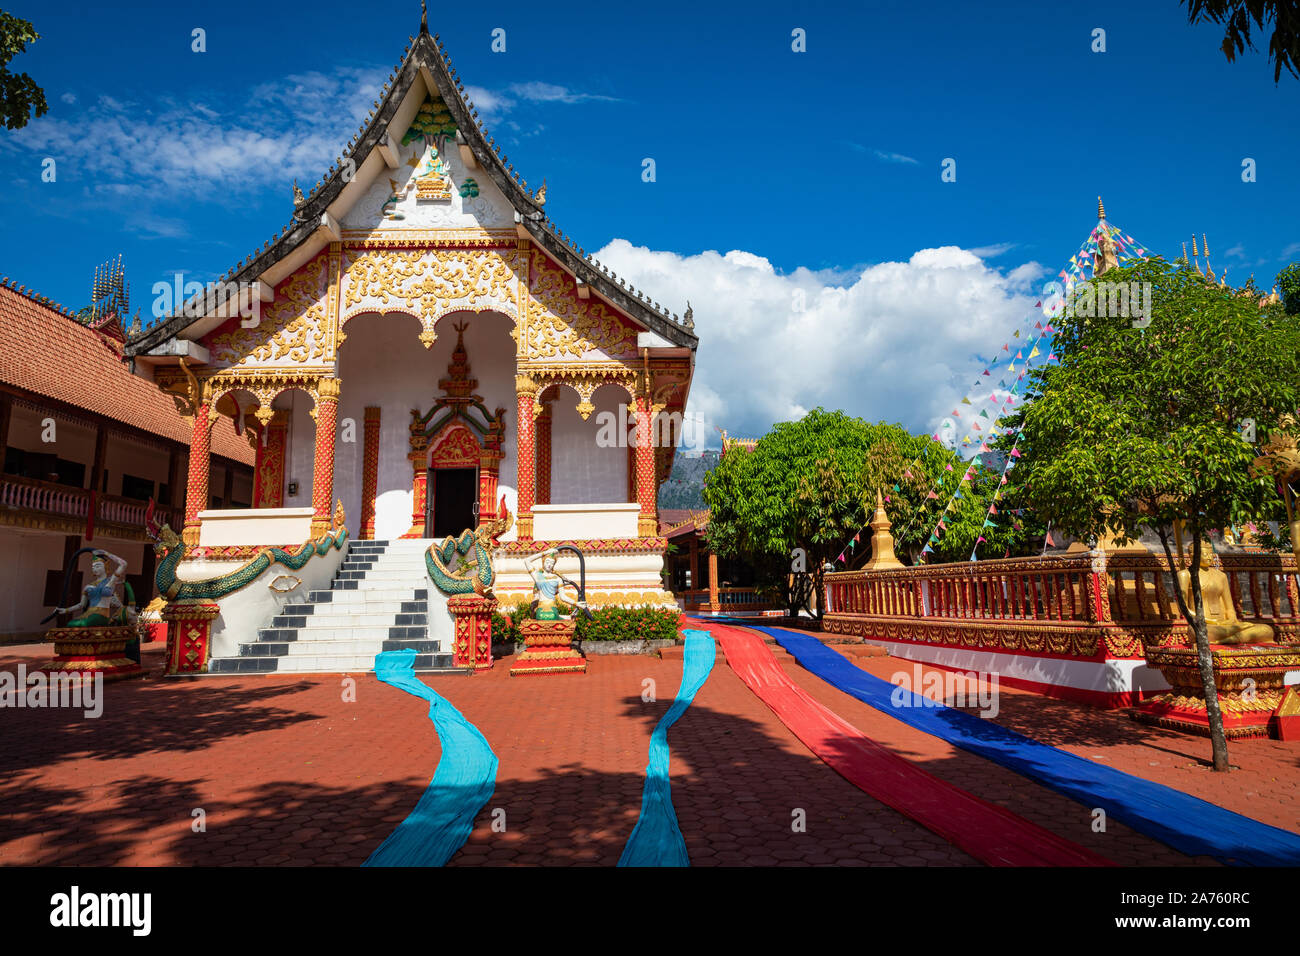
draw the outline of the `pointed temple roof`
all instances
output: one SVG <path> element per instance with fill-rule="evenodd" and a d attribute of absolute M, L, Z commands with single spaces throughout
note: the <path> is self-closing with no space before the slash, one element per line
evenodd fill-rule
<path fill-rule="evenodd" d="M 678 347 L 694 350 L 699 345 L 690 316 L 682 321 L 616 276 L 568 238 L 545 214 L 545 184 L 533 194 L 484 129 L 438 36 L 430 36 L 422 21 L 421 31 L 410 44 L 361 131 L 318 184 L 304 196 L 296 187 L 293 220 L 281 233 L 217 281 L 221 283 L 274 285 L 326 243 L 340 238 L 339 217 L 330 211 L 341 196 L 348 205 L 390 166 L 384 154 L 392 155 L 399 140 L 390 126 L 418 77 L 428 91 L 440 96 L 456 126 L 455 142 L 464 156 L 472 155 L 480 171 L 496 185 L 514 209 L 517 231 L 531 238 L 550 257 L 629 318 Z M 129 357 L 149 352 L 204 319 L 187 314 L 180 304 L 170 317 L 128 340 L 125 351 Z M 369 162 L 373 154 L 380 162 Z"/>

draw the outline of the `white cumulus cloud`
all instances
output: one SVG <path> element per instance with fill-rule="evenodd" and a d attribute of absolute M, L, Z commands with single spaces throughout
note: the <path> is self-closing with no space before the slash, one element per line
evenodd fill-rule
<path fill-rule="evenodd" d="M 715 443 L 718 427 L 735 436 L 756 437 L 778 421 L 796 419 L 818 405 L 877 420 L 896 421 L 913 430 L 934 431 L 978 379 L 984 391 L 971 397 L 987 399 L 997 381 L 980 376 L 1009 342 L 1013 355 L 1035 322 L 1036 281 L 1046 270 L 1032 261 L 1005 271 L 991 267 L 972 251 L 950 246 L 918 250 L 907 261 L 874 263 L 846 278 L 801 268 L 782 274 L 768 259 L 747 251 L 707 251 L 687 256 L 639 247 L 619 238 L 597 253 L 599 261 L 681 315 L 689 299 L 700 341 L 689 412 L 704 419 Z"/>

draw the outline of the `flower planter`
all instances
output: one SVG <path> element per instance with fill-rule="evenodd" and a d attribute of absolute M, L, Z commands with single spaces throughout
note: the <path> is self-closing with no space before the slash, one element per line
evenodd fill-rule
<path fill-rule="evenodd" d="M 655 655 L 660 648 L 674 646 L 677 642 L 673 640 L 620 640 L 616 641 L 578 641 L 579 648 L 585 656 L 600 655 Z"/>

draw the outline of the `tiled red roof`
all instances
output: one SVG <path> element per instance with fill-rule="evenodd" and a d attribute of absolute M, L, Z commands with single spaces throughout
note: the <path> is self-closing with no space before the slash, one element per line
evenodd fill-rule
<path fill-rule="evenodd" d="M 188 446 L 193 433 L 170 398 L 145 378 L 132 374 L 115 349 L 101 335 L 55 309 L 9 287 L 0 284 L 0 382 L 86 410 Z M 235 435 L 232 420 L 223 416 L 213 425 L 211 453 L 251 466 L 255 455 L 246 439 Z"/>

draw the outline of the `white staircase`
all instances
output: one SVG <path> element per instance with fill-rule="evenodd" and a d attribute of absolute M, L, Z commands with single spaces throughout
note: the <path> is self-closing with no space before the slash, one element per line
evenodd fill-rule
<path fill-rule="evenodd" d="M 431 542 L 425 539 L 401 539 L 393 541 L 351 541 L 330 590 L 309 592 L 305 602 L 285 604 L 267 627 L 260 629 L 255 640 L 240 643 L 238 656 L 212 659 L 208 673 L 335 673 L 373 670 L 375 657 L 381 652 L 410 648 L 417 651 L 415 666 L 418 671 L 466 673 L 464 669 L 451 667 L 452 655 L 433 634 L 450 630 L 430 625 L 431 614 L 446 617 L 444 596 L 432 590 L 424 565 L 424 553 Z"/>

